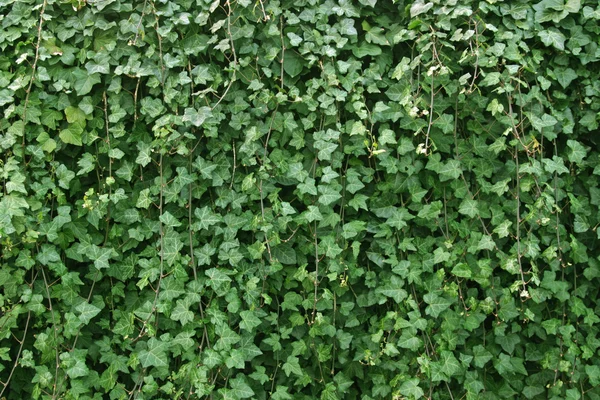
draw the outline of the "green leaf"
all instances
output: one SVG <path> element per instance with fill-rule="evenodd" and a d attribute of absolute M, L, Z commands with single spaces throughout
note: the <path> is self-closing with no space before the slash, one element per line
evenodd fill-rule
<path fill-rule="evenodd" d="M 465 278 L 471 278 L 472 276 L 472 272 L 468 265 L 464 263 L 458 263 L 452 270 L 452 274 L 458 277 Z"/>
<path fill-rule="evenodd" d="M 404 283 L 398 276 L 392 275 L 389 282 L 379 288 L 378 287 L 378 291 L 385 296 L 393 299 L 396 303 L 401 304 L 403 300 L 408 297 L 408 292 L 401 287 L 404 286 Z"/>
<path fill-rule="evenodd" d="M 565 49 L 564 45 L 566 38 L 558 29 L 554 28 L 550 28 L 547 30 L 543 30 L 538 33 L 538 35 L 542 41 L 546 46 L 551 46 L 559 50 L 564 51 Z"/>
<path fill-rule="evenodd" d="M 579 142 L 574 140 L 567 140 L 567 145 L 569 149 L 568 156 L 569 161 L 576 164 L 582 164 L 584 159 L 587 155 L 588 150 Z"/>
<path fill-rule="evenodd" d="M 304 68 L 303 63 L 303 58 L 299 54 L 294 51 L 288 51 L 283 60 L 283 68 L 286 73 L 293 78 L 299 75 Z"/>
<path fill-rule="evenodd" d="M 136 202 L 136 207 L 141 208 L 147 209 L 152 203 L 152 201 L 150 197 L 150 190 L 151 189 L 147 188 L 140 191 L 138 198 Z"/>
<path fill-rule="evenodd" d="M 559 175 L 566 173 L 569 173 L 569 171 L 564 165 L 564 160 L 561 158 L 554 155 L 552 159 L 545 158 L 541 160 L 544 165 L 544 170 L 550 173 L 556 173 Z"/>
<path fill-rule="evenodd" d="M 486 74 L 484 79 L 480 82 L 480 85 L 485 87 L 489 86 L 493 86 L 497 85 L 500 81 L 501 74 L 498 72 L 491 72 Z M 498 104 L 494 107 L 500 107 L 501 105 L 502 104 Z"/>
<path fill-rule="evenodd" d="M 464 199 L 461 203 L 461 204 L 458 210 L 460 213 L 468 216 L 472 218 L 476 217 L 479 213 L 478 207 L 478 203 L 476 200 L 468 199 Z"/>
<path fill-rule="evenodd" d="M 287 357 L 286 361 L 283 365 L 282 367 L 284 371 L 286 376 L 288 377 L 292 374 L 299 376 L 303 375 L 302 369 L 300 365 L 298 357 L 292 356 L 291 355 Z"/>
<path fill-rule="evenodd" d="M 74 126 L 62 130 L 59 132 L 59 136 L 62 141 L 66 144 L 72 144 L 78 146 L 82 146 L 82 130 Z"/>
<path fill-rule="evenodd" d="M 86 115 L 80 108 L 76 107 L 69 106 L 64 110 L 66 117 L 68 123 L 73 124 L 80 124 L 85 125 L 86 121 Z"/>
<path fill-rule="evenodd" d="M 377 45 L 368 43 L 363 41 L 360 46 L 352 47 L 352 52 L 356 58 L 363 58 L 367 56 L 375 57 L 381 55 L 382 51 L 381 47 Z"/>
<path fill-rule="evenodd" d="M 138 355 L 138 358 L 144 368 L 155 367 L 166 367 L 168 364 L 168 358 L 166 352 L 167 348 L 167 344 L 155 338 L 150 338 L 147 343 L 147 349 L 140 351 Z"/>
<path fill-rule="evenodd" d="M 100 74 L 96 73 L 88 73 L 87 71 L 80 68 L 77 68 L 71 72 L 71 75 L 74 80 L 73 86 L 76 91 L 78 96 L 83 96 L 91 92 L 94 85 L 100 83 L 101 79 Z"/>
<path fill-rule="evenodd" d="M 566 89 L 574 80 L 578 78 L 577 73 L 573 69 L 569 68 L 556 68 L 553 72 L 561 86 Z"/>
<path fill-rule="evenodd" d="M 419 338 L 413 334 L 409 333 L 409 331 L 404 331 L 398 340 L 398 345 L 402 348 L 408 349 L 412 351 L 418 351 L 423 345 L 423 341 Z"/>
<path fill-rule="evenodd" d="M 88 324 L 92 318 L 96 316 L 101 310 L 100 308 L 86 302 L 82 302 L 74 309 L 79 313 L 78 317 L 80 321 L 84 324 Z"/>
<path fill-rule="evenodd" d="M 211 268 L 205 271 L 205 275 L 209 278 L 209 285 L 215 288 L 227 283 L 231 282 L 231 278 L 218 269 L 216 268 Z"/>
<path fill-rule="evenodd" d="M 433 2 L 427 2 L 426 4 L 424 0 L 417 0 L 415 1 L 414 1 L 410 8 L 410 14 L 411 18 L 413 18 L 421 14 L 427 13 L 433 6 Z"/>
<path fill-rule="evenodd" d="M 441 370 L 446 376 L 450 377 L 458 374 L 461 370 L 460 364 L 451 351 L 442 351 L 440 355 Z"/>
<path fill-rule="evenodd" d="M 462 172 L 460 162 L 456 160 L 450 160 L 441 166 L 438 171 L 440 175 L 440 180 L 442 182 L 459 178 Z"/>
<path fill-rule="evenodd" d="M 218 351 L 228 349 L 230 349 L 232 346 L 240 341 L 240 336 L 237 334 L 227 326 L 222 323 L 218 324 L 215 330 L 219 338 L 215 344 L 214 349 Z"/>
<path fill-rule="evenodd" d="M 251 398 L 256 394 L 247 383 L 245 379 L 241 375 L 229 381 L 232 393 L 237 399 Z"/>
<path fill-rule="evenodd" d="M 144 167 L 149 164 L 152 160 L 151 155 L 152 149 L 151 145 L 143 142 L 140 142 L 137 144 L 137 148 L 139 152 L 135 162 L 143 167 Z"/>
<path fill-rule="evenodd" d="M 342 196 L 339 191 L 329 186 L 325 186 L 321 185 L 318 189 L 320 195 L 318 201 L 325 206 L 327 206 L 339 200 Z"/>
<path fill-rule="evenodd" d="M 423 298 L 428 305 L 425 310 L 426 314 L 436 318 L 444 311 L 452 305 L 452 301 L 442 296 L 440 296 L 434 293 L 427 293 Z"/>
<path fill-rule="evenodd" d="M 544 128 L 550 127 L 554 127 L 558 123 L 557 119 L 552 116 L 545 113 L 540 117 L 534 114 L 529 114 L 528 117 L 532 125 L 538 132 L 542 132 Z"/>
<path fill-rule="evenodd" d="M 319 160 L 324 161 L 331 161 L 331 156 L 338 146 L 338 144 L 336 143 L 320 140 L 315 141 L 315 146 L 318 150 L 318 156 Z"/>
<path fill-rule="evenodd" d="M 188 122 L 192 125 L 198 127 L 202 126 L 207 118 L 208 118 L 212 115 L 212 111 L 210 107 L 203 106 L 198 109 L 191 108 L 187 108 L 184 110 L 184 114 L 182 119 L 184 122 Z"/>
<path fill-rule="evenodd" d="M 491 353 L 481 345 L 477 345 L 473 348 L 474 362 L 475 366 L 479 367 L 477 368 L 482 368 L 486 363 L 490 361 L 493 357 Z"/>
<path fill-rule="evenodd" d="M 165 225 L 169 227 L 177 227 L 182 225 L 182 223 L 175 218 L 170 212 L 166 211 L 158 218 Z"/>
<path fill-rule="evenodd" d="M 197 230 L 208 229 L 212 226 L 221 222 L 222 222 L 222 218 L 220 215 L 213 213 L 211 209 L 206 206 L 199 209 L 198 208 L 194 210 L 194 214 L 198 220 L 194 225 L 194 229 Z"/>
<path fill-rule="evenodd" d="M 255 311 L 246 310 L 241 312 L 240 315 L 241 319 L 240 324 L 240 328 L 247 331 L 251 332 L 262 323 L 257 314 L 259 314 Z"/>
<path fill-rule="evenodd" d="M 193 321 L 194 317 L 194 312 L 190 311 L 187 303 L 181 300 L 177 300 L 176 305 L 171 314 L 170 318 L 175 321 L 179 321 L 184 327 L 188 323 Z"/>
<path fill-rule="evenodd" d="M 295 265 L 297 261 L 296 253 L 293 247 L 287 244 L 281 244 L 272 248 L 272 254 L 274 259 L 285 265 Z"/>
<path fill-rule="evenodd" d="M 416 399 L 422 398 L 424 395 L 424 390 L 418 386 L 420 382 L 418 378 L 413 378 L 407 380 L 403 382 L 399 389 L 400 393 L 408 397 L 412 397 Z"/>

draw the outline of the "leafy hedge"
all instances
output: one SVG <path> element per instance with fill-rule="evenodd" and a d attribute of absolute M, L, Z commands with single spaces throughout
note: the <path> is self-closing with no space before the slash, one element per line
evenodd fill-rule
<path fill-rule="evenodd" d="M 599 107 L 600 7 L 590 0 L 509 1 L 427 0 L 223 0 L 142 1 L 112 0 L 0 0 L 0 104 L 4 117 L 0 122 L 0 230 L 1 240 L 0 395 L 10 399 L 185 399 L 189 398 L 260 399 L 506 399 L 600 399 L 599 277 L 600 165 Z"/>

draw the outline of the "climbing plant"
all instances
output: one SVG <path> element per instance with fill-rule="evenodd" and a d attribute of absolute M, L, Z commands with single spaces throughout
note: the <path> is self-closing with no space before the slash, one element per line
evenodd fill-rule
<path fill-rule="evenodd" d="M 0 0 L 0 177 L 0 398 L 15 399 L 316 399 L 600 399 L 599 279 L 600 169 L 599 108 L 600 6 L 591 0 L 544 0 L 540 1 L 400 0 L 144 0 Z"/>

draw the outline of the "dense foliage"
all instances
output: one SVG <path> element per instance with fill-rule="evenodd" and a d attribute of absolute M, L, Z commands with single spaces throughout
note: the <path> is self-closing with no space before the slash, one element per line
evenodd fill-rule
<path fill-rule="evenodd" d="M 599 109 L 600 8 L 596 1 L 348 0 L 143 0 L 0 0 L 0 169 L 2 188 L 0 195 L 0 383 L 0 397 L 11 399 L 184 399 L 188 398 L 259 399 L 507 399 L 600 399 L 600 328 L 598 226 L 600 222 Z"/>

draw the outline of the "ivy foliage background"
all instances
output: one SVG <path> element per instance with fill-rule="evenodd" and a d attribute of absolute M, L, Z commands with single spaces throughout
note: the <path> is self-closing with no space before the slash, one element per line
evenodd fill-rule
<path fill-rule="evenodd" d="M 189 398 L 260 399 L 505 399 L 595 399 L 600 397 L 598 228 L 600 212 L 598 115 L 600 86 L 598 77 L 600 12 L 597 2 L 580 0 L 507 1 L 247 0 L 122 1 L 118 0 L 0 1 L 0 93 L 1 119 L 0 268 L 0 395 L 9 399 L 185 399 Z"/>

